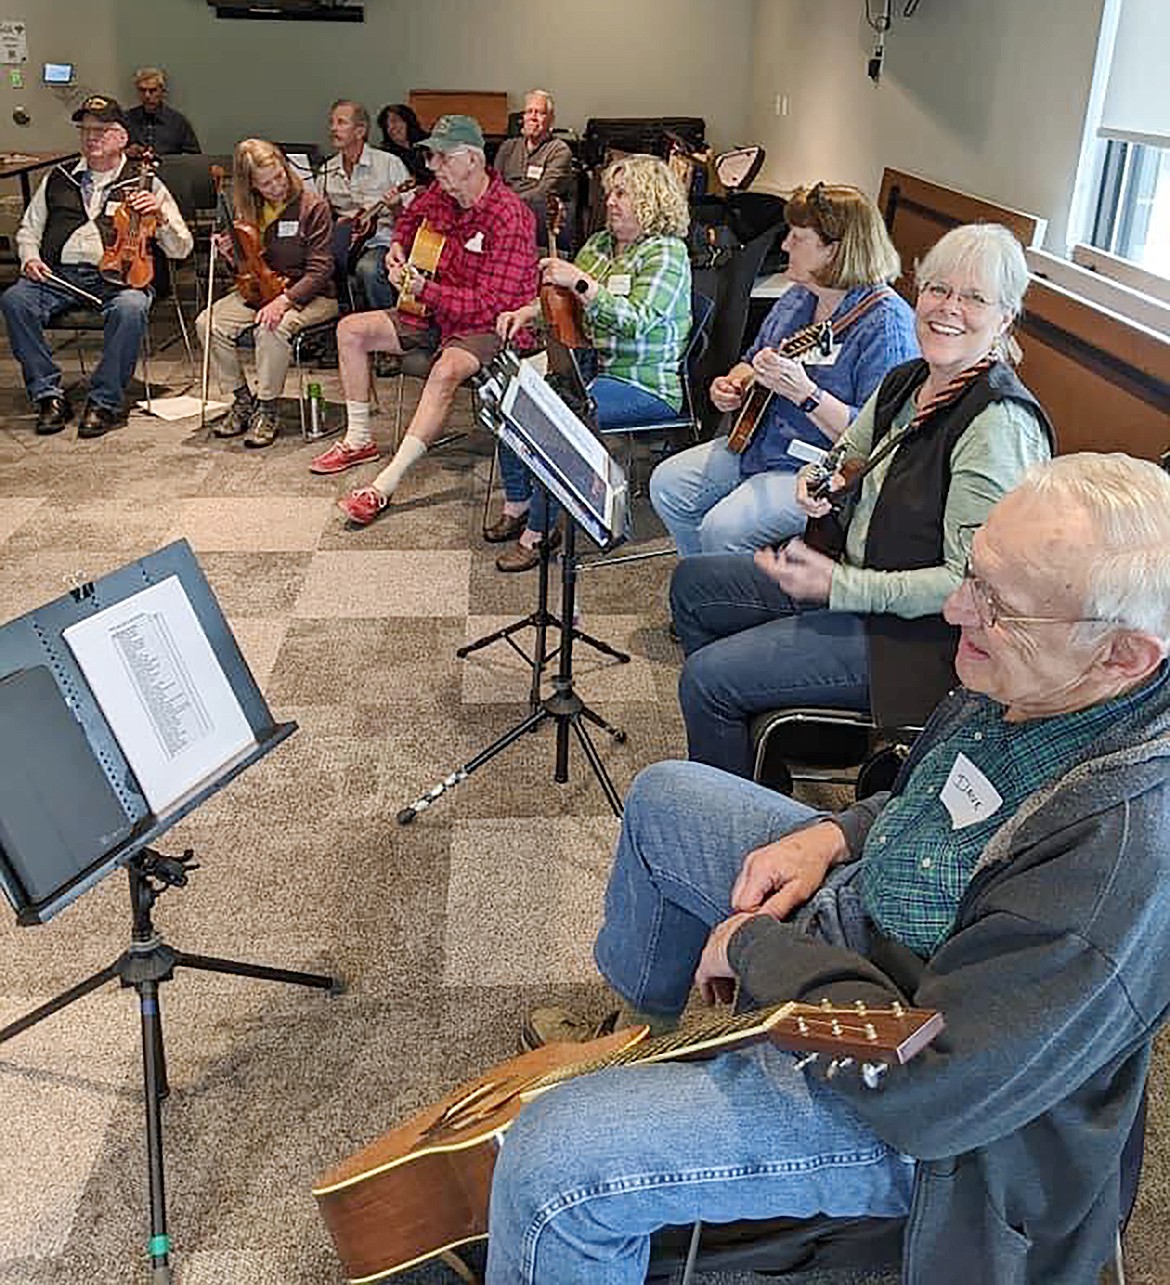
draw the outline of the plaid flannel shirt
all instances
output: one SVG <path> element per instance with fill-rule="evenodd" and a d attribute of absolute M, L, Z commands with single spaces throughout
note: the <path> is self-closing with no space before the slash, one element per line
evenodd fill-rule
<path fill-rule="evenodd" d="M 600 374 L 627 381 L 667 402 L 677 410 L 683 405 L 679 367 L 691 325 L 691 272 L 686 244 L 675 236 L 645 235 L 622 253 L 617 255 L 612 234 L 606 229 L 591 236 L 575 259 L 576 266 L 596 279 L 601 286 L 595 299 L 585 307 L 585 321 L 591 340 L 599 352 Z M 628 291 L 612 292 L 607 285 L 618 278 L 628 277 Z"/>
<path fill-rule="evenodd" d="M 424 284 L 419 296 L 431 311 L 443 342 L 456 335 L 493 333 L 497 316 L 530 303 L 538 293 L 538 266 L 534 215 L 492 170 L 489 185 L 479 200 L 466 210 L 435 183 L 424 189 L 397 218 L 392 240 L 409 253 L 416 231 L 424 219 L 446 238 L 435 279 Z"/>

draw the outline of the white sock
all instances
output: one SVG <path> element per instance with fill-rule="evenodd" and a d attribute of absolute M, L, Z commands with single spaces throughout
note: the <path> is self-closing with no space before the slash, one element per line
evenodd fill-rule
<path fill-rule="evenodd" d="M 372 484 L 384 497 L 390 497 L 408 470 L 427 453 L 428 446 L 414 435 L 406 434 L 390 464 L 377 475 Z"/>
<path fill-rule="evenodd" d="M 347 424 L 344 445 L 351 450 L 359 449 L 370 444 L 373 440 L 370 424 L 370 408 L 368 402 L 346 401 Z"/>

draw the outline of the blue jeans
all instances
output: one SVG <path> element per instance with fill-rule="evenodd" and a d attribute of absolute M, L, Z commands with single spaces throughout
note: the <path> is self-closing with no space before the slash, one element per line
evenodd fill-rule
<path fill-rule="evenodd" d="M 796 472 L 772 471 L 741 477 L 740 457 L 727 449 L 727 437 L 720 437 L 678 453 L 661 462 L 652 473 L 649 485 L 652 506 L 673 537 L 680 558 L 699 554 L 748 552 L 781 542 L 804 531 L 806 517 L 795 503 Z"/>
<path fill-rule="evenodd" d="M 686 657 L 679 681 L 679 698 L 686 725 L 690 758 L 748 778 L 753 773 L 750 721 L 757 714 L 775 709 L 812 706 L 869 712 L 868 646 L 863 616 L 816 606 L 803 606 L 788 596 L 745 555 L 714 555 L 681 560 L 675 568 L 670 590 L 673 617 Z"/>
<path fill-rule="evenodd" d="M 56 274 L 103 299 L 104 338 L 102 356 L 89 381 L 89 402 L 108 411 L 121 412 L 125 389 L 132 377 L 154 292 L 119 288 L 107 284 L 93 266 L 61 265 Z M 20 364 L 28 394 L 33 401 L 63 392 L 61 373 L 44 338 L 44 326 L 63 311 L 83 305 L 74 295 L 52 284 L 34 282 L 24 276 L 0 295 L 0 309 L 3 313 L 13 354 Z"/>
<path fill-rule="evenodd" d="M 491 1199 L 487 1285 L 623 1285 L 644 1280 L 651 1232 L 665 1225 L 785 1216 L 903 1216 L 909 1211 L 914 1162 L 891 1149 L 827 1086 L 794 1069 L 794 1058 L 766 1044 L 694 1064 L 673 1063 L 611 1070 L 559 1086 L 526 1106 L 505 1138 L 496 1164 Z M 709 928 L 729 914 L 729 891 L 746 852 L 806 824 L 817 814 L 792 800 L 697 764 L 660 763 L 639 774 L 629 793 L 595 955 L 606 977 L 634 1006 L 680 1012 Z"/>
<path fill-rule="evenodd" d="M 598 426 L 607 429 L 669 421 L 678 415 L 678 411 L 663 400 L 624 380 L 602 375 L 594 379 L 588 389 L 596 403 Z M 534 532 L 550 531 L 559 516 L 560 506 L 536 483 L 526 467 L 508 447 L 501 445 L 499 452 L 500 472 L 506 500 L 513 503 L 529 502 L 527 529 Z"/>
<path fill-rule="evenodd" d="M 396 292 L 389 282 L 385 261 L 388 245 L 368 246 L 356 262 L 354 274 L 366 309 L 391 309 L 396 301 Z M 354 303 L 360 309 L 363 305 L 360 300 Z"/>

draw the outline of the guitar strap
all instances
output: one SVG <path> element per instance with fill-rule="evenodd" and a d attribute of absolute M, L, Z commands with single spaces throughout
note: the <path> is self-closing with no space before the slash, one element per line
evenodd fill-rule
<path fill-rule="evenodd" d="M 810 324 L 793 333 L 784 340 L 777 350 L 783 355 L 789 355 L 790 349 L 800 352 L 824 342 L 822 337 L 827 335 L 830 343 L 839 342 L 852 326 L 879 303 L 895 294 L 889 286 L 883 285 L 870 292 L 860 300 L 839 319 Z"/>

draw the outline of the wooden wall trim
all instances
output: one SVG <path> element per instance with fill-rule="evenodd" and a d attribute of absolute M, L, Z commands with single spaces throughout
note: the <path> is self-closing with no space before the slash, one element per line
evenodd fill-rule
<path fill-rule="evenodd" d="M 981 198 L 949 188 L 912 174 L 887 167 L 884 171 L 878 204 L 888 228 L 893 231 L 899 208 L 908 206 L 939 224 L 941 233 L 951 227 L 970 222 L 998 222 L 1008 227 L 1025 248 L 1040 245 L 1048 222 L 1038 216 L 986 201 Z"/>

